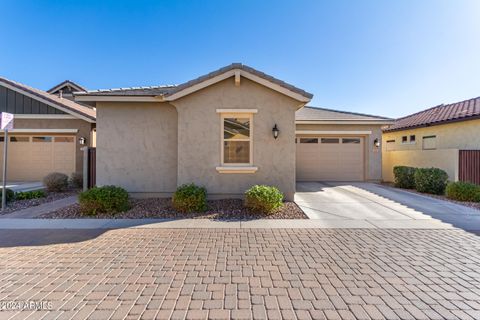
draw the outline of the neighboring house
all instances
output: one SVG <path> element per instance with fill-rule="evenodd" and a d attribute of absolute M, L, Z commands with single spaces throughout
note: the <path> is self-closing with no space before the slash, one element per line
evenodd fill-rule
<path fill-rule="evenodd" d="M 312 94 L 242 64 L 233 64 L 180 85 L 102 90 L 75 93 L 75 100 L 96 105 L 98 134 L 96 159 L 97 185 L 116 185 L 124 187 L 132 194 L 138 196 L 170 196 L 180 184 L 195 183 L 206 187 L 211 198 L 238 197 L 243 195 L 244 191 L 254 184 L 265 184 L 279 187 L 288 200 L 292 200 L 295 192 L 296 175 L 302 180 L 381 180 L 381 155 L 374 143 L 381 140 L 380 126 L 392 121 L 385 118 L 308 107 L 297 113 L 297 125 L 295 120 L 297 111 L 305 106 L 312 98 Z"/>
<path fill-rule="evenodd" d="M 95 126 L 95 120 L 96 114 L 95 110 L 65 98 L 0 77 L 0 111 L 14 114 L 14 129 L 9 134 L 8 172 L 7 179 L 11 181 L 38 181 L 51 172 L 61 172 L 69 175 L 75 172 L 82 172 L 83 160 L 82 147 L 92 145 L 92 131 Z M 0 140 L 0 146 L 3 150 L 4 137 L 1 131 Z"/>
<path fill-rule="evenodd" d="M 480 150 L 480 97 L 450 104 L 437 106 L 399 119 L 393 124 L 384 130 L 382 138 L 383 142 L 383 176 L 385 181 L 393 181 L 393 167 L 400 165 L 419 167 L 437 167 L 447 171 L 449 179 L 455 181 L 459 180 L 459 174 L 465 170 L 465 166 L 470 166 L 467 159 L 460 161 L 463 156 L 463 150 Z M 476 165 L 478 173 L 480 170 L 480 160 Z"/>
<path fill-rule="evenodd" d="M 88 91 L 85 88 L 70 80 L 66 80 L 48 90 L 47 93 L 48 93 L 59 96 L 61 98 L 65 98 L 74 101 L 74 98 L 73 93 L 76 92 L 84 92 Z"/>

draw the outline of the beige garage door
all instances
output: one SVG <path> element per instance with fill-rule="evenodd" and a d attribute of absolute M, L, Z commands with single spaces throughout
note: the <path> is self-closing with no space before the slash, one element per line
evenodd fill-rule
<path fill-rule="evenodd" d="M 40 180 L 49 173 L 54 172 L 60 172 L 69 175 L 75 171 L 75 136 L 69 136 L 18 135 L 9 136 L 10 142 L 8 146 L 8 175 L 7 177 L 9 181 L 36 181 Z M 3 138 L 2 136 L 0 145 L 3 151 Z"/>
<path fill-rule="evenodd" d="M 361 137 L 296 137 L 296 176 L 298 181 L 360 181 L 364 180 L 364 139 Z"/>

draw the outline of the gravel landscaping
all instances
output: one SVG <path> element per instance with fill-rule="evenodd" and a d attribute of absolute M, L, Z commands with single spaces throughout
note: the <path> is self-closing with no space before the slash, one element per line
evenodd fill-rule
<path fill-rule="evenodd" d="M 156 218 L 185 219 L 203 219 L 226 220 L 276 219 L 309 219 L 302 210 L 293 202 L 285 202 L 283 207 L 276 212 L 270 215 L 266 215 L 259 213 L 251 212 L 243 206 L 243 201 L 238 199 L 208 200 L 208 210 L 201 213 L 182 213 L 175 210 L 171 205 L 171 199 L 167 198 L 149 198 L 147 199 L 133 199 L 130 201 L 131 205 L 131 209 L 125 212 L 113 215 L 109 214 L 102 214 L 94 216 L 82 215 L 78 204 L 73 205 L 41 216 L 38 218 L 51 218 L 55 219 L 70 218 L 112 218 L 121 219 Z"/>
<path fill-rule="evenodd" d="M 11 213 L 20 210 L 40 205 L 46 203 L 58 200 L 78 194 L 80 192 L 77 190 L 70 190 L 63 192 L 53 192 L 47 193 L 46 197 L 34 199 L 22 200 L 18 200 L 7 203 L 7 208 L 3 211 L 0 210 L 0 215 Z"/>

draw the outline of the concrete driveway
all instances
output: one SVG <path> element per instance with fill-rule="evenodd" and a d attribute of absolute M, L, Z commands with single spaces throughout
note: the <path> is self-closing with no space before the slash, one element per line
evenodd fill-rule
<path fill-rule="evenodd" d="M 316 182 L 298 182 L 295 201 L 311 219 L 331 220 L 332 221 L 339 220 L 351 223 L 351 219 L 369 223 L 379 227 L 395 227 L 402 226 L 406 227 L 425 223 L 426 227 L 441 221 L 466 230 L 480 233 L 480 211 L 475 209 L 445 201 L 377 184 L 356 182 L 348 183 Z"/>

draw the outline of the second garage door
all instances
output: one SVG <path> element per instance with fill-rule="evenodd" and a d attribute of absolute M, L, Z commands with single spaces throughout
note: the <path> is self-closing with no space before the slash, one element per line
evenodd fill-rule
<path fill-rule="evenodd" d="M 9 137 L 8 154 L 8 180 L 13 181 L 37 181 L 42 179 L 48 174 L 52 172 L 60 172 L 69 175 L 75 171 L 75 136 L 65 136 L 15 135 Z M 3 138 L 2 136 L 0 146 L 3 151 Z M 4 158 L 1 154 L 0 158 Z"/>
<path fill-rule="evenodd" d="M 364 141 L 363 137 L 296 137 L 296 176 L 298 181 L 360 181 L 364 180 Z"/>

